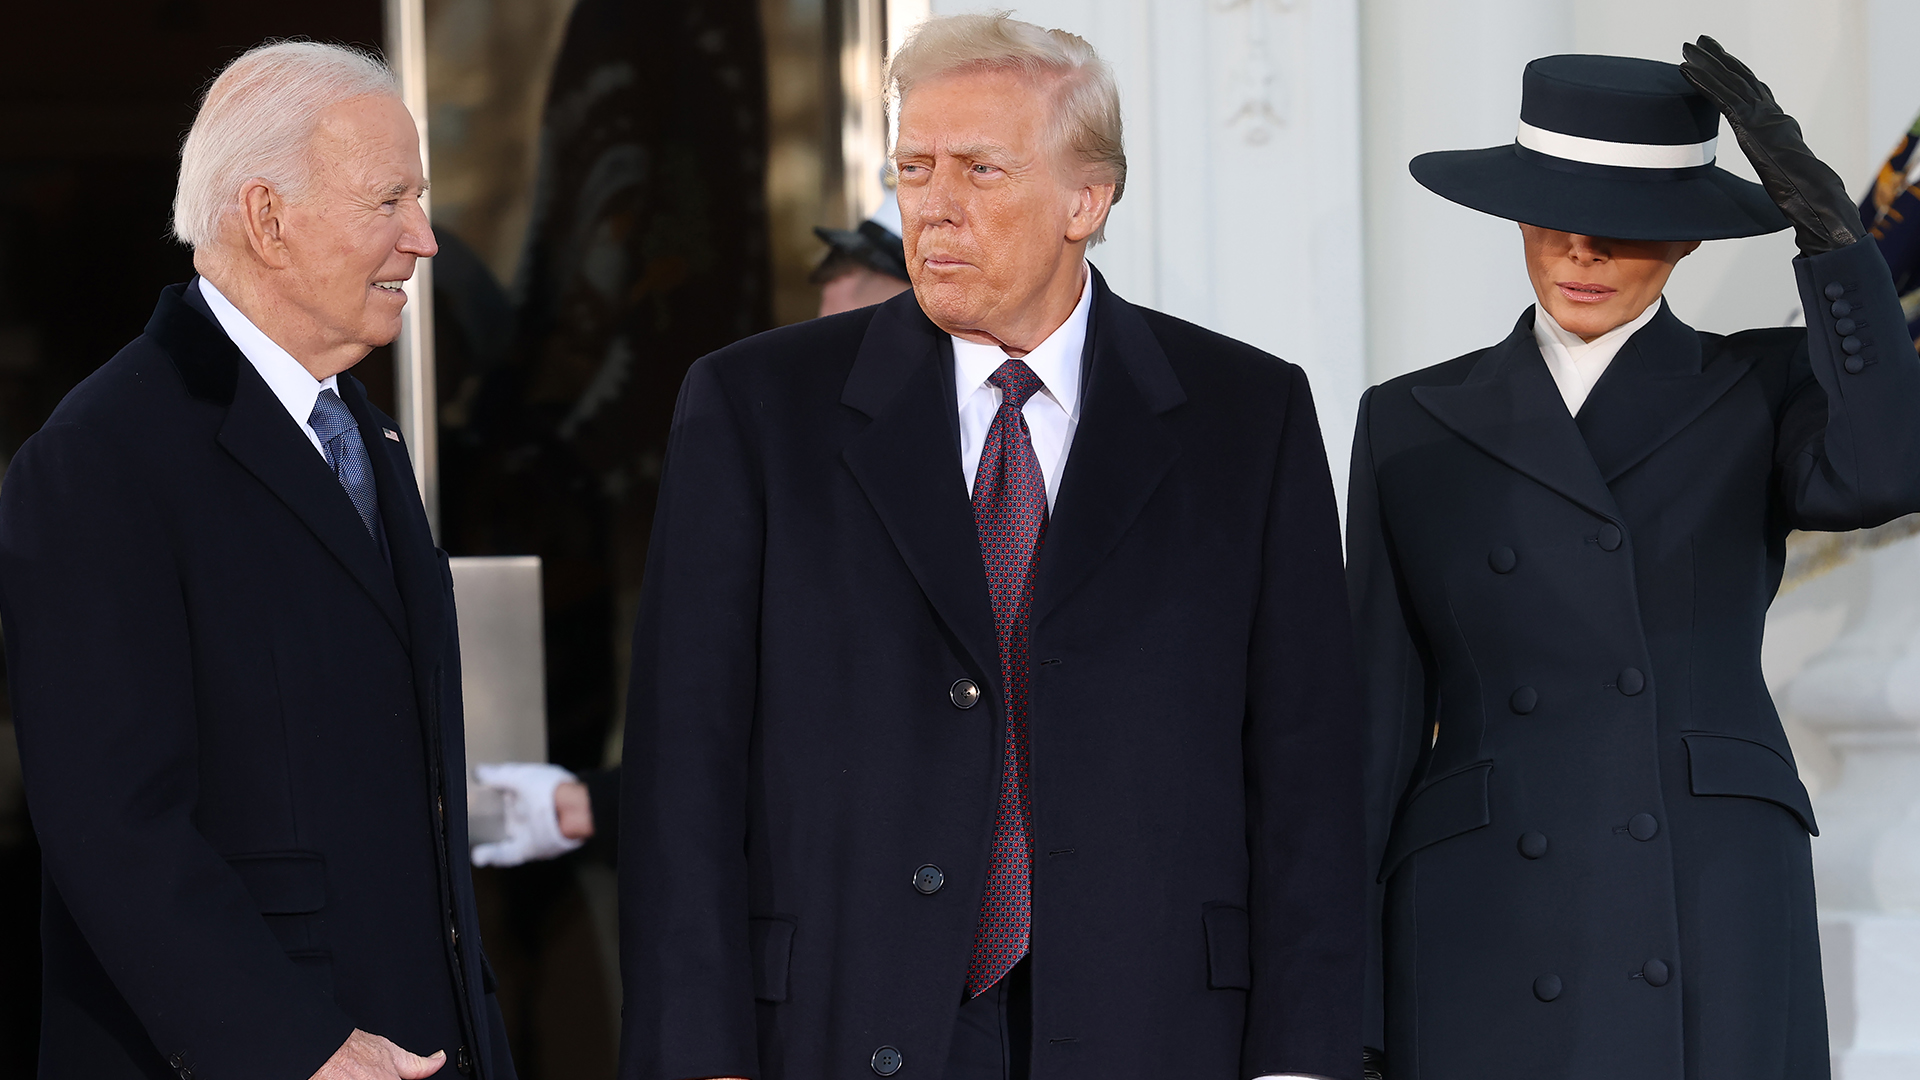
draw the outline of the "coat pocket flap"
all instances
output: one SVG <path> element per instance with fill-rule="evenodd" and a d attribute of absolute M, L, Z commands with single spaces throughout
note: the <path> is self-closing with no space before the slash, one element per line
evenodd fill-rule
<path fill-rule="evenodd" d="M 1209 987 L 1215 989 L 1251 989 L 1251 947 L 1249 914 L 1245 908 L 1225 903 L 1210 903 L 1203 908 L 1203 915 L 1209 972 Z"/>
<path fill-rule="evenodd" d="M 326 901 L 326 875 L 324 858 L 319 853 L 290 851 L 225 856 L 226 860 L 242 881 L 262 914 L 275 915 L 312 913 L 322 909 Z"/>
<path fill-rule="evenodd" d="M 1488 786 L 1492 762 L 1482 762 L 1430 782 L 1414 793 L 1400 813 L 1392 830 L 1377 880 L 1384 883 L 1407 856 L 1422 848 L 1490 824 Z"/>
<path fill-rule="evenodd" d="M 785 1002 L 788 997 L 789 972 L 795 921 L 786 915 L 750 919 L 749 939 L 752 967 L 753 995 L 758 1000 L 773 1003 Z"/>
<path fill-rule="evenodd" d="M 1682 736 L 1688 752 L 1691 792 L 1697 796 L 1738 796 L 1773 802 L 1792 813 L 1811 835 L 1819 835 L 1809 797 L 1793 764 L 1766 745 L 1737 737 L 1696 733 Z"/>

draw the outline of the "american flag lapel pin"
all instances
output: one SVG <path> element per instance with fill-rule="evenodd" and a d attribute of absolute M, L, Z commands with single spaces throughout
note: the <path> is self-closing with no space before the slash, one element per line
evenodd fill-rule
<path fill-rule="evenodd" d="M 382 432 L 387 439 L 397 442 L 401 442 L 401 437 L 395 430 L 383 427 Z"/>

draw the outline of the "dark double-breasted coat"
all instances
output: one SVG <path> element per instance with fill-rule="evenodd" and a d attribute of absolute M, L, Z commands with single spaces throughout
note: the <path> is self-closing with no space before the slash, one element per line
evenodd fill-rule
<path fill-rule="evenodd" d="M 1394 1080 L 1620 1080 L 1806 1080 L 1829 1073 L 1809 839 L 1816 824 L 1759 666 L 1764 615 L 1780 579 L 1787 530 L 1864 528 L 1920 507 L 1920 372 L 1883 259 L 1869 242 L 1794 263 L 1810 326 L 1719 335 L 1693 331 L 1664 309 L 1621 349 L 1577 415 L 1570 416 L 1534 343 L 1531 310 L 1501 344 L 1375 387 L 1361 406 L 1350 494 L 1350 576 L 1370 703 L 1369 816 L 1384 938 L 1384 1034 Z"/>
<path fill-rule="evenodd" d="M 681 389 L 637 628 L 622 789 L 623 1072 L 631 1080 L 737 1075 L 765 1080 L 841 1080 L 873 1072 L 936 1078 L 944 1070 L 976 927 L 1002 771 L 1002 682 L 987 584 L 960 458 L 950 343 L 907 293 L 885 304 L 756 336 L 698 361 Z M 1120 300 L 1095 275 L 1081 419 L 1040 550 L 1031 627 L 1032 989 L 1034 1077 L 1229 1080 L 1290 1071 L 1357 1080 L 1362 926 L 1358 711 L 1333 499 L 1307 383 L 1299 369 L 1244 345 Z"/>
<path fill-rule="evenodd" d="M 338 380 L 371 457 L 390 562 L 309 440 L 188 285 L 166 289 L 144 334 L 73 390 L 10 464 L 0 496 L 0 612 L 29 805 L 44 855 L 44 1007 L 40 1075 L 48 1080 L 307 1080 L 358 1026 L 422 1054 L 446 1050 L 445 1076 L 513 1076 L 481 949 L 467 855 L 460 681 L 450 575 L 432 541 L 396 423 L 373 408 L 350 375 Z"/>

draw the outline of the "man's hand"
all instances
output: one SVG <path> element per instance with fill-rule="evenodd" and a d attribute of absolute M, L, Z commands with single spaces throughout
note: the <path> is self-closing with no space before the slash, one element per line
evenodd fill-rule
<path fill-rule="evenodd" d="M 1849 246 L 1864 235 L 1857 206 L 1840 177 L 1810 150 L 1796 121 L 1779 106 L 1769 88 L 1743 63 L 1726 52 L 1713 38 L 1702 36 L 1697 44 L 1683 44 L 1682 73 L 1723 113 L 1765 189 L 1792 224 L 1801 254 L 1811 256 Z"/>
<path fill-rule="evenodd" d="M 346 1041 L 313 1076 L 312 1080 L 421 1080 L 434 1074 L 445 1064 L 446 1056 L 444 1050 L 435 1052 L 431 1057 L 422 1057 L 406 1051 L 385 1038 L 355 1028 Z"/>
<path fill-rule="evenodd" d="M 558 828 L 561 835 L 568 840 L 585 841 L 593 836 L 595 829 L 590 794 L 585 784 L 577 780 L 561 782 L 554 790 L 554 803 Z"/>

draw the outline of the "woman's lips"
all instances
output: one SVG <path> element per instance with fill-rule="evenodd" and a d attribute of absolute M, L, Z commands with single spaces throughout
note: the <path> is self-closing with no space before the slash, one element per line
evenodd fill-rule
<path fill-rule="evenodd" d="M 1617 290 L 1603 285 L 1577 282 L 1556 282 L 1556 286 L 1565 298 L 1575 303 L 1596 304 L 1608 300 L 1616 294 Z"/>

